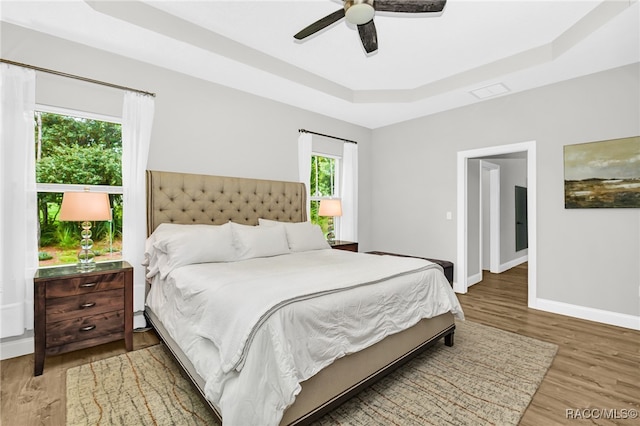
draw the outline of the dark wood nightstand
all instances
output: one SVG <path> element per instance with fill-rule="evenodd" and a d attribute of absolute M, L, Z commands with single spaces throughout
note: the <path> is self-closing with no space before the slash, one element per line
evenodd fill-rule
<path fill-rule="evenodd" d="M 124 338 L 127 351 L 133 350 L 133 268 L 125 261 L 96 263 L 95 268 L 88 272 L 81 272 L 76 265 L 59 267 L 39 268 L 34 277 L 34 329 L 35 335 L 34 376 L 42 375 L 45 355 L 53 355 L 90 347 Z"/>
<path fill-rule="evenodd" d="M 358 252 L 358 243 L 356 242 L 344 241 L 340 240 L 336 240 L 331 243 L 330 244 L 333 249 L 336 249 L 348 251 Z"/>
<path fill-rule="evenodd" d="M 414 257 L 423 259 L 439 264 L 443 268 L 444 274 L 448 281 L 453 287 L 454 264 L 450 261 L 428 258 L 416 256 L 411 256 L 393 253 L 384 252 L 380 251 L 371 251 L 370 254 L 383 255 L 390 255 L 402 257 Z"/>

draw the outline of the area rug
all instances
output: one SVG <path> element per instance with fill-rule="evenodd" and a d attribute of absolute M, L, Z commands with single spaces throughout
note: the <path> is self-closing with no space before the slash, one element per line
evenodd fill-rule
<path fill-rule="evenodd" d="M 441 341 L 398 370 L 363 391 L 319 420 L 315 425 L 368 425 L 517 425 L 552 362 L 557 350 L 556 345 L 466 321 L 457 323 L 454 347 L 446 347 Z M 219 425 L 192 385 L 182 377 L 178 367 L 161 344 L 73 368 L 67 370 L 67 425 Z"/>

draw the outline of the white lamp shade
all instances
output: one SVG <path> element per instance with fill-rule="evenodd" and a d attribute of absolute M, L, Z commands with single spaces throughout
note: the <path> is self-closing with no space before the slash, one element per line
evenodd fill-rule
<path fill-rule="evenodd" d="M 68 192 L 64 193 L 62 203 L 59 214 L 59 220 L 64 221 L 100 221 L 111 220 L 111 211 L 108 194 L 104 193 L 94 193 L 93 192 Z"/>
<path fill-rule="evenodd" d="M 322 199 L 320 203 L 318 214 L 320 216 L 324 216 L 337 217 L 342 216 L 342 208 L 340 199 Z"/>

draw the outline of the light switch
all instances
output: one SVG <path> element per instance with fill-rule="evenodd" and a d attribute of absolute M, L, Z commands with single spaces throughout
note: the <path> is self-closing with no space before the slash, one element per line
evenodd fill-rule
<path fill-rule="evenodd" d="M 452 212 L 448 211 L 447 213 L 446 211 L 446 219 L 448 220 L 452 220 Z"/>

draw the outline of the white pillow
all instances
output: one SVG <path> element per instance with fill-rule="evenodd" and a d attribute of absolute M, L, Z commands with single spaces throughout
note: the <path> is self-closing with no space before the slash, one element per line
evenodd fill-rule
<path fill-rule="evenodd" d="M 234 244 L 238 260 L 242 260 L 261 257 L 267 257 L 290 253 L 285 231 L 283 227 L 264 227 L 244 225 L 238 224 L 231 222 L 231 226 Z"/>
<path fill-rule="evenodd" d="M 259 218 L 259 225 L 269 227 L 282 226 L 285 230 L 289 247 L 292 252 L 299 252 L 323 249 L 330 249 L 331 247 L 326 240 L 320 227 L 310 222 L 281 222 Z"/>
<path fill-rule="evenodd" d="M 161 241 L 174 233 L 179 233 L 185 225 L 167 223 L 163 223 L 159 225 L 145 241 L 145 247 L 144 260 L 142 265 L 147 266 L 147 278 L 151 278 L 157 274 L 161 265 L 166 267 L 166 255 L 155 246 L 156 241 Z"/>
<path fill-rule="evenodd" d="M 230 225 L 190 225 L 162 224 L 170 226 L 160 227 L 152 234 L 156 260 L 156 265 L 163 279 L 173 269 L 183 266 L 192 264 L 214 262 L 227 262 L 236 260 L 237 258 L 233 243 L 233 238 Z"/>

